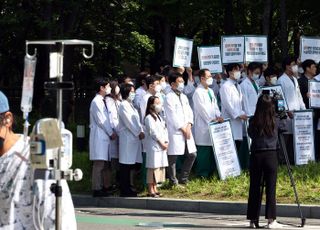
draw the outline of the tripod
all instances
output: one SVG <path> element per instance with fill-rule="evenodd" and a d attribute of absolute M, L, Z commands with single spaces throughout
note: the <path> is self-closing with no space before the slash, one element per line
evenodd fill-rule
<path fill-rule="evenodd" d="M 300 205 L 300 204 L 297 191 L 296 188 L 294 179 L 292 173 L 292 169 L 289 160 L 287 152 L 287 150 L 283 135 L 282 133 L 279 133 L 279 140 L 280 144 L 285 160 L 288 173 L 288 174 L 290 178 L 291 186 L 293 187 L 295 198 L 296 203 L 298 207 L 299 212 L 301 221 L 301 225 L 297 226 L 300 227 L 304 227 L 304 226 L 306 222 L 306 218 L 304 218 Z"/>

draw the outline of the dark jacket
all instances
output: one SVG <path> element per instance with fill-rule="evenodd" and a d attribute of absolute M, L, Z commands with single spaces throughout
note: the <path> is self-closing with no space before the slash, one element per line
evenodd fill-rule
<path fill-rule="evenodd" d="M 309 98 L 307 97 L 308 89 L 309 88 L 308 85 L 308 78 L 304 75 L 302 75 L 298 80 L 298 82 L 300 90 L 303 100 L 304 103 L 307 109 L 309 109 Z"/>
<path fill-rule="evenodd" d="M 274 151 L 278 149 L 279 149 L 278 138 L 278 133 L 281 132 L 287 131 L 287 120 L 285 119 L 281 120 L 277 118 L 276 121 L 274 132 L 272 136 L 268 136 L 264 135 L 260 136 L 257 129 L 252 125 L 252 119 L 249 120 L 248 134 L 252 141 L 251 148 L 251 153 L 254 154 L 258 152 L 269 151 Z"/>

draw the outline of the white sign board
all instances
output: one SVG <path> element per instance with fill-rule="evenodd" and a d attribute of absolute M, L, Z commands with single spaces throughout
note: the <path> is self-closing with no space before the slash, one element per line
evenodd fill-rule
<path fill-rule="evenodd" d="M 259 88 L 259 96 L 261 95 L 262 91 L 267 90 L 271 90 L 271 92 L 275 92 L 279 94 L 283 98 L 284 102 L 284 106 L 286 111 L 288 111 L 289 110 L 287 102 L 281 86 L 282 85 L 275 85 L 271 86 L 263 86 Z"/>
<path fill-rule="evenodd" d="M 215 158 L 220 178 L 224 180 L 229 177 L 234 177 L 240 175 L 241 171 L 240 166 L 234 141 L 231 129 L 230 120 L 226 120 L 221 123 L 209 123 L 209 131 L 212 143 Z"/>
<path fill-rule="evenodd" d="M 294 112 L 293 125 L 294 144 L 295 160 L 295 164 L 298 165 L 308 164 L 309 161 L 314 161 L 315 159 L 314 148 L 314 138 L 313 119 L 313 115 L 312 110 L 302 110 Z"/>
<path fill-rule="evenodd" d="M 317 64 L 320 60 L 320 38 L 316 38 L 300 36 L 300 56 L 301 62 L 305 61 L 307 59 L 311 59 L 315 61 Z"/>
<path fill-rule="evenodd" d="M 173 59 L 173 67 L 179 67 L 181 66 L 186 67 L 190 67 L 191 61 L 193 44 L 193 40 L 189 39 L 182 38 L 176 37 L 175 42 L 174 52 Z"/>
<path fill-rule="evenodd" d="M 223 64 L 236 63 L 243 63 L 244 61 L 244 36 L 234 36 L 230 37 L 226 36 L 222 36 L 221 39 L 221 46 L 222 50 L 221 52 L 222 58 L 222 62 Z"/>
<path fill-rule="evenodd" d="M 268 47 L 267 36 L 245 36 L 245 62 L 268 62 Z"/>
<path fill-rule="evenodd" d="M 218 46 L 213 46 L 211 47 L 198 47 L 197 52 L 198 50 L 198 54 L 199 64 L 200 69 L 209 69 L 210 73 L 220 73 L 223 71 L 222 68 L 221 58 L 220 47 Z"/>
<path fill-rule="evenodd" d="M 309 107 L 312 108 L 320 108 L 320 82 L 318 81 L 309 81 L 309 87 L 308 91 L 310 94 L 309 103 Z"/>

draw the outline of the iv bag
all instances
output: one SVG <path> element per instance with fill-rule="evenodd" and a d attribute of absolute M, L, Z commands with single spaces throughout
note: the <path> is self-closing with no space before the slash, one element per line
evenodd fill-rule
<path fill-rule="evenodd" d="M 27 113 L 31 112 L 32 108 L 32 103 L 34 87 L 34 79 L 36 67 L 36 57 L 30 56 L 31 55 L 26 55 L 24 59 L 24 72 L 23 81 L 22 94 L 21 105 L 21 109 L 24 114 Z"/>

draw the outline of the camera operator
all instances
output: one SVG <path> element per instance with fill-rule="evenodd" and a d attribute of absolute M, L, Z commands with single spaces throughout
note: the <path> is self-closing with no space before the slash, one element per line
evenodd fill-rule
<path fill-rule="evenodd" d="M 277 116 L 275 104 L 279 103 L 275 99 L 275 98 L 263 93 L 258 99 L 257 106 L 254 115 L 249 122 L 248 134 L 252 140 L 250 160 L 250 185 L 247 214 L 247 219 L 250 220 L 250 228 L 259 228 L 259 217 L 262 198 L 263 185 L 265 182 L 266 190 L 266 204 L 265 217 L 268 221 L 267 228 L 278 228 L 282 226 L 276 221 L 276 192 L 277 170 L 278 162 L 277 158 L 278 140 L 278 131 L 285 131 L 286 123 L 286 119 L 279 119 Z"/>

